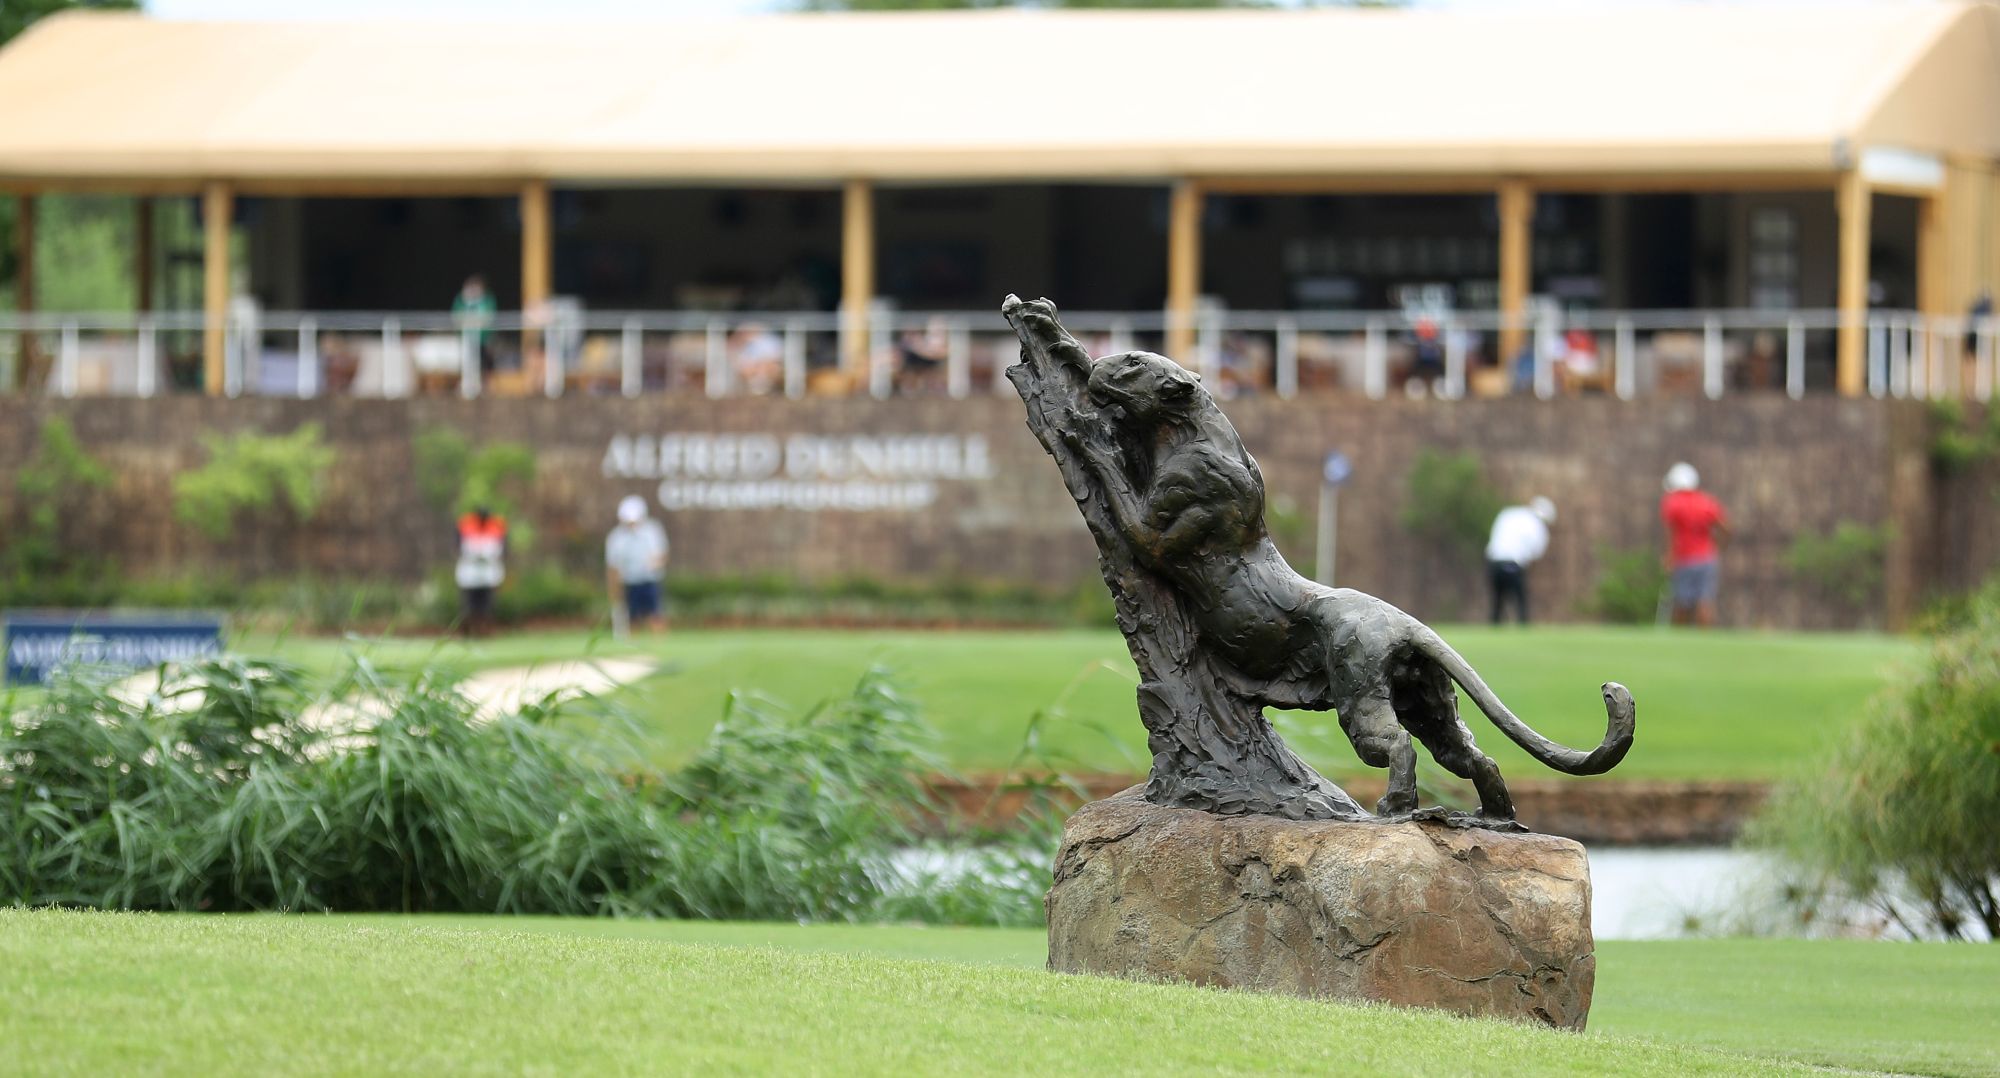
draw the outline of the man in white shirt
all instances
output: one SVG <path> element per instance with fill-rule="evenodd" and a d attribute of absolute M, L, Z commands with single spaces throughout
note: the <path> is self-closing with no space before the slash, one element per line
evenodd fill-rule
<path fill-rule="evenodd" d="M 628 624 L 643 623 L 656 632 L 666 628 L 661 595 L 661 584 L 669 551 L 668 539 L 661 523 L 649 517 L 645 501 L 637 496 L 627 496 L 618 504 L 618 523 L 607 536 L 605 551 L 608 582 L 615 603 L 622 605 Z"/>
<path fill-rule="evenodd" d="M 1519 622 L 1524 625 L 1530 620 L 1526 584 L 1526 569 L 1546 553 L 1549 541 L 1549 528 L 1556 520 L 1556 507 L 1547 497 L 1537 496 L 1525 506 L 1511 506 L 1502 510 L 1494 520 L 1485 554 L 1492 594 L 1491 621 L 1496 625 L 1502 622 L 1506 601 L 1511 598 L 1517 609 Z"/>

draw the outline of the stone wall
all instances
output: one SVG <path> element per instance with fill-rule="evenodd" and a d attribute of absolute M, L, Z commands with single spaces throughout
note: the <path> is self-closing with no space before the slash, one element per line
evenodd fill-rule
<path fill-rule="evenodd" d="M 449 559 L 449 522 L 421 499 L 414 474 L 412 437 L 432 425 L 454 427 L 476 442 L 509 439 L 534 446 L 540 474 L 527 511 L 541 536 L 536 555 L 588 566 L 622 495 L 664 496 L 677 571 L 702 575 L 776 573 L 801 577 L 1000 578 L 1067 587 L 1094 574 L 1092 545 L 1051 464 L 1028 434 L 1012 398 L 907 401 L 645 398 L 233 401 L 176 399 L 0 400 L 0 496 L 11 496 L 14 470 L 32 454 L 41 421 L 64 414 L 117 481 L 84 515 L 84 535 L 129 573 L 159 573 L 199 564 L 248 573 L 291 572 L 416 577 Z M 1530 577 L 1537 615 L 1548 620 L 1578 620 L 1608 549 L 1658 548 L 1659 478 L 1675 459 L 1691 460 L 1732 514 L 1737 534 L 1725 553 L 1722 614 L 1730 625 L 1829 627 L 1898 622 L 1937 588 L 1965 586 L 1999 560 L 1991 467 L 1945 481 L 1931 477 L 1927 413 L 1915 403 L 1828 399 L 1388 401 L 1311 398 L 1232 401 L 1226 408 L 1261 464 L 1278 514 L 1280 544 L 1297 565 L 1309 564 L 1321 458 L 1333 448 L 1351 457 L 1355 478 L 1341 491 L 1339 582 L 1374 592 L 1427 618 L 1450 620 L 1483 614 L 1482 567 L 1442 558 L 1407 537 L 1398 521 L 1410 466 L 1423 448 L 1475 451 L 1505 497 L 1551 496 L 1561 511 L 1550 552 Z M 309 528 L 269 524 L 217 545 L 172 519 L 171 476 L 204 460 L 203 434 L 248 429 L 280 431 L 318 421 L 340 454 L 325 509 Z M 1859 611 L 1792 578 L 1783 561 L 1795 537 L 1849 521 L 1895 526 L 1881 601 Z M 715 508 L 688 504 L 859 500 L 901 508 Z"/>
<path fill-rule="evenodd" d="M 1921 554 L 1933 568 L 1931 589 L 1940 593 L 1962 592 L 1979 585 L 1984 575 L 2000 564 L 2000 460 L 1989 459 L 1974 463 L 1958 473 L 1932 480 L 1933 502 Z M 1977 430 L 1996 421 L 1990 414 L 1973 414 L 1970 423 Z"/>

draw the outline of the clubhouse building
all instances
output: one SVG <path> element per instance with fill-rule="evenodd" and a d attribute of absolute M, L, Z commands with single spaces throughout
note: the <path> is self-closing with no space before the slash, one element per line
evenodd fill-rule
<path fill-rule="evenodd" d="M 2000 5 L 1946 0 L 1930 4 L 1613 6 L 1567 11 L 1336 10 L 792 15 L 650 24 L 167 22 L 134 14 L 72 13 L 46 19 L 0 53 L 0 185 L 24 213 L 9 379 L 53 392 L 624 392 L 978 392 L 1006 359 L 997 303 L 1007 291 L 1055 297 L 1107 346 L 1141 343 L 1198 362 L 1242 390 L 1389 392 L 1443 357 L 1436 393 L 1737 391 L 1991 395 L 1994 342 L 1979 301 L 2000 286 Z M 36 201 L 71 193 L 130 197 L 136 262 L 130 312 L 59 311 L 36 301 Z M 447 313 L 464 280 L 482 276 L 499 310 L 472 328 Z"/>

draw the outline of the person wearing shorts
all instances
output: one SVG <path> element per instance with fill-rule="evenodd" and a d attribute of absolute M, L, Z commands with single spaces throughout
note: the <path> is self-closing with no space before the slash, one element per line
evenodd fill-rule
<path fill-rule="evenodd" d="M 661 588 L 669 547 L 664 527 L 649 516 L 645 501 L 637 496 L 626 496 L 618 506 L 618 523 L 607 536 L 605 554 L 608 583 L 615 601 L 623 604 L 627 625 L 644 624 L 655 633 L 665 628 Z"/>
<path fill-rule="evenodd" d="M 1728 534 L 1727 516 L 1717 500 L 1699 489 L 1699 475 L 1692 465 L 1681 461 L 1667 472 L 1660 512 L 1669 539 L 1668 562 L 1673 624 L 1709 627 L 1715 625 L 1719 575 L 1719 547 Z"/>

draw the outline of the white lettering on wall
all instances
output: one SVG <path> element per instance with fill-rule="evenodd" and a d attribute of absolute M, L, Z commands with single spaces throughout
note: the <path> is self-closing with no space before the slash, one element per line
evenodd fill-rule
<path fill-rule="evenodd" d="M 939 481 L 976 481 L 991 478 L 995 471 L 984 435 L 933 434 L 851 435 L 672 433 L 661 435 L 613 435 L 601 465 L 606 478 L 659 480 L 658 501 L 667 510 L 765 509 L 867 511 L 910 511 L 935 503 Z"/>

